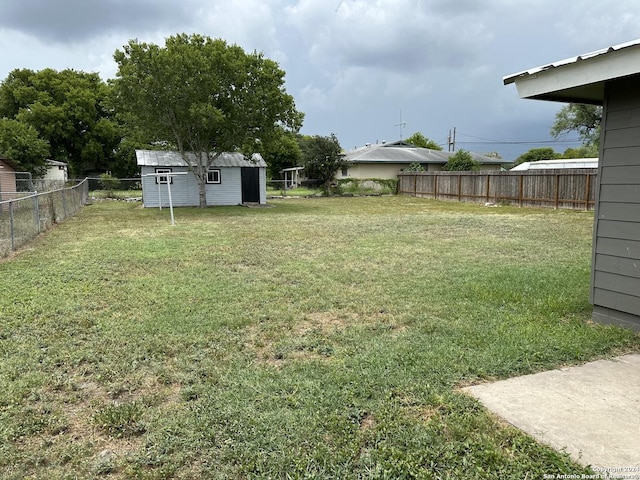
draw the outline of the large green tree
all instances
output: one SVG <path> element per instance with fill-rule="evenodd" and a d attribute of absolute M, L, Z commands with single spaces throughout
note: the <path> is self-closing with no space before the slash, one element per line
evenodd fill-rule
<path fill-rule="evenodd" d="M 406 142 L 415 145 L 416 147 L 427 148 L 433 150 L 438 150 L 438 151 L 442 150 L 442 147 L 432 140 L 426 137 L 420 132 L 416 132 L 405 139 Z"/>
<path fill-rule="evenodd" d="M 602 107 L 600 106 L 570 103 L 560 109 L 551 128 L 551 134 L 554 138 L 558 138 L 564 134 L 573 131 L 577 132 L 584 146 L 592 145 L 599 146 L 600 126 L 602 118 Z"/>
<path fill-rule="evenodd" d="M 206 207 L 206 178 L 208 170 L 218 156 L 225 152 L 241 151 L 247 155 L 259 152 L 281 135 L 282 130 L 297 131 L 301 126 L 303 115 L 296 110 L 293 97 L 287 94 L 284 85 L 284 73 L 275 62 L 256 52 L 246 53 L 240 46 L 227 44 L 224 40 L 198 35 L 179 34 L 166 39 L 164 47 L 132 40 L 113 55 L 119 67 L 113 84 L 115 105 L 125 124 L 142 132 L 153 141 L 176 149 L 197 178 L 199 187 L 199 206 Z"/>
<path fill-rule="evenodd" d="M 120 131 L 106 105 L 109 87 L 100 78 L 98 74 L 81 72 L 69 69 L 61 71 L 46 69 L 37 72 L 27 69 L 18 69 L 11 72 L 0 86 L 0 117 L 9 118 L 33 127 L 42 139 L 50 144 L 49 158 L 68 163 L 72 175 L 83 175 L 89 172 L 109 170 L 113 166 L 114 153 L 120 141 Z"/>
<path fill-rule="evenodd" d="M 0 154 L 5 156 L 11 160 L 20 171 L 25 171 L 30 172 L 36 175 L 41 175 L 45 169 L 45 161 L 49 153 L 49 145 L 47 141 L 40 138 L 37 131 L 30 125 L 12 119 L 0 118 Z"/>
<path fill-rule="evenodd" d="M 337 171 L 350 166 L 350 162 L 346 159 L 336 135 L 332 133 L 329 137 L 316 135 L 314 136 L 300 136 L 300 141 L 303 157 L 303 164 L 305 168 L 305 175 L 310 179 L 317 180 L 323 187 L 326 193 L 329 193 L 331 184 Z"/>

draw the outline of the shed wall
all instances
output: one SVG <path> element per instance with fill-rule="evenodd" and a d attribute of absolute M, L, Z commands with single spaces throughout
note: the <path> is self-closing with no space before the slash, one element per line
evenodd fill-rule
<path fill-rule="evenodd" d="M 220 172 L 221 183 L 217 184 L 207 184 L 207 204 L 212 206 L 217 205 L 238 205 L 242 203 L 241 177 L 241 171 L 239 167 L 235 168 L 221 167 Z M 171 167 L 173 173 L 182 172 L 189 172 L 185 175 L 172 176 L 171 193 L 173 206 L 199 206 L 198 185 L 195 176 L 185 167 Z M 155 177 L 145 177 L 146 174 L 152 174 L 156 172 L 156 167 L 142 166 L 141 169 L 143 189 L 143 203 L 145 207 L 159 207 L 159 196 L 163 207 L 169 206 L 167 185 L 161 184 L 159 193 Z M 260 167 L 260 191 L 261 203 L 266 203 L 266 169 Z"/>
<path fill-rule="evenodd" d="M 594 320 L 603 323 L 612 323 L 640 330 L 640 92 L 637 87 L 640 76 L 608 82 L 606 86 L 601 141 L 601 159 L 598 171 L 598 200 L 596 205 L 591 286 L 591 300 L 594 306 Z"/>

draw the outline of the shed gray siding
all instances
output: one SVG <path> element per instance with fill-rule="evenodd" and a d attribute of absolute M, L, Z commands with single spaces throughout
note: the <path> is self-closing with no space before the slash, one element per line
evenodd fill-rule
<path fill-rule="evenodd" d="M 237 205 L 242 204 L 241 175 L 241 168 L 219 167 L 221 183 L 217 184 L 207 184 L 206 188 L 207 200 L 207 205 Z M 171 166 L 172 173 L 183 172 L 189 172 L 185 175 L 172 176 L 171 193 L 173 206 L 197 206 L 199 202 L 199 192 L 196 177 L 185 167 L 179 167 Z M 161 184 L 159 193 L 155 177 L 145 177 L 146 174 L 154 174 L 157 167 L 142 166 L 141 169 L 143 189 L 143 203 L 145 207 L 158 207 L 159 203 L 158 195 L 164 208 L 169 206 L 167 185 Z M 264 199 L 262 203 L 266 203 L 266 194 Z"/>
<path fill-rule="evenodd" d="M 605 86 L 604 112 L 602 125 L 600 162 L 598 172 L 599 185 L 594 230 L 594 241 L 591 286 L 591 301 L 594 306 L 594 320 L 603 323 L 622 324 L 640 331 L 640 92 L 638 88 L 640 75 L 607 82 Z"/>

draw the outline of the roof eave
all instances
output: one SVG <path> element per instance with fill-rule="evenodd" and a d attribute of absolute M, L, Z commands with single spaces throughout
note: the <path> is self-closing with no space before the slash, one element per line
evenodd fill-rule
<path fill-rule="evenodd" d="M 520 98 L 579 103 L 602 104 L 604 97 L 604 85 L 606 81 L 633 75 L 640 72 L 640 40 L 617 46 L 554 63 L 504 77 L 503 81 L 505 85 L 515 83 Z"/>

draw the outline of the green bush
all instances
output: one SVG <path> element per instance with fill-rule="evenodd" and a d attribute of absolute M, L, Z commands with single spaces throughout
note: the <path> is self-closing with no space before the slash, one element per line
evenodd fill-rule
<path fill-rule="evenodd" d="M 464 150 L 459 150 L 451 157 L 443 167 L 443 170 L 448 171 L 471 171 L 480 169 L 480 165 L 478 161 L 474 160 L 470 153 Z"/>
<path fill-rule="evenodd" d="M 381 179 L 377 178 L 365 179 L 357 179 L 349 178 L 347 179 L 341 179 L 337 181 L 336 186 L 340 193 L 359 194 L 395 194 L 397 186 L 397 179 Z"/>
<path fill-rule="evenodd" d="M 114 191 L 119 189 L 120 185 L 120 180 L 117 178 L 112 176 L 110 172 L 102 173 L 99 178 L 100 178 L 99 182 L 103 189 L 107 192 L 106 197 L 114 197 Z"/>

